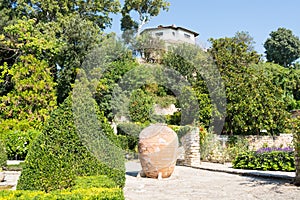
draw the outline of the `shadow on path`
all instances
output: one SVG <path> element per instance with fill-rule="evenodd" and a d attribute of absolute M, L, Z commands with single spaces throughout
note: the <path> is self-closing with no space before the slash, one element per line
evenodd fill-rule
<path fill-rule="evenodd" d="M 140 171 L 128 171 L 127 170 L 126 175 L 134 177 L 138 177 L 137 176 L 139 172 Z"/>

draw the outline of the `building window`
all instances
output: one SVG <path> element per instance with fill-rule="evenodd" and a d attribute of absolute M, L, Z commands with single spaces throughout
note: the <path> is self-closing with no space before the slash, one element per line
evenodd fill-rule
<path fill-rule="evenodd" d="M 175 32 L 172 32 L 173 36 L 175 36 Z"/>
<path fill-rule="evenodd" d="M 184 35 L 186 38 L 190 38 L 192 37 L 188 34 L 184 34 Z"/>
<path fill-rule="evenodd" d="M 163 36 L 163 32 L 158 32 L 154 34 L 157 36 Z"/>

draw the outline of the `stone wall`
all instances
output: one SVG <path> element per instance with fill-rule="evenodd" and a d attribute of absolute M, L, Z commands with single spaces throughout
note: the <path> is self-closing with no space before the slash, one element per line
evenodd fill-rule
<path fill-rule="evenodd" d="M 187 166 L 196 167 L 200 165 L 200 145 L 199 140 L 200 142 L 199 129 L 197 128 L 193 128 L 193 129 L 180 139 L 182 146 L 179 150 L 180 150 L 179 163 L 180 164 Z M 181 158 L 181 163 L 180 161 Z"/>
<path fill-rule="evenodd" d="M 281 148 L 287 147 L 291 147 L 293 144 L 293 135 L 291 134 L 281 134 L 278 136 L 259 136 L 255 135 L 243 136 L 238 136 L 238 137 L 246 139 L 248 141 L 250 150 L 258 150 L 259 148 L 266 147 L 283 147 Z M 225 145 L 228 139 L 228 136 L 227 136 L 222 135 L 217 137 L 221 144 Z"/>
<path fill-rule="evenodd" d="M 263 147 L 267 146 L 268 147 L 289 147 L 293 145 L 293 135 L 291 134 L 281 134 L 278 136 L 245 136 L 249 143 L 249 148 L 252 150 L 256 150 Z"/>

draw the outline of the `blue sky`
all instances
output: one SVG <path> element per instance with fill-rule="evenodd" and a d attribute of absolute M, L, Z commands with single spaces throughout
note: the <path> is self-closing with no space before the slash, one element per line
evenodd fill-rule
<path fill-rule="evenodd" d="M 152 18 L 150 22 L 144 26 L 144 28 L 155 27 L 158 25 L 171 25 L 173 24 L 187 28 L 199 33 L 198 39 L 198 43 L 205 47 L 209 47 L 210 43 L 206 40 L 210 38 L 231 37 L 238 31 L 247 31 L 254 39 L 255 43 L 255 50 L 262 54 L 265 52 L 263 44 L 269 36 L 270 32 L 276 30 L 280 27 L 284 27 L 293 31 L 294 35 L 300 36 L 300 0 L 215 0 L 168 0 L 171 4 L 168 12 L 161 12 L 159 16 Z M 120 27 L 120 16 L 113 16 L 114 21 L 111 29 L 106 30 L 111 31 L 121 34 Z"/>

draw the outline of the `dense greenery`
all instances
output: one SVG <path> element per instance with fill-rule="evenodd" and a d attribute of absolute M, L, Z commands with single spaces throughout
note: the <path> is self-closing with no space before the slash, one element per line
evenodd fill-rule
<path fill-rule="evenodd" d="M 261 134 L 262 129 L 274 135 L 284 132 L 289 118 L 288 111 L 300 108 L 300 71 L 294 61 L 300 57 L 300 41 L 289 29 L 281 28 L 272 32 L 265 43 L 267 62 L 254 50 L 252 37 L 246 32 L 238 32 L 232 37 L 210 39 L 211 47 L 206 51 L 196 45 L 180 44 L 166 48 L 165 42 L 144 33 L 140 35 L 142 27 L 152 18 L 169 9 L 170 3 L 164 0 L 125 0 L 121 7 L 119 0 L 84 1 L 78 0 L 30 1 L 20 0 L 0 0 L 0 139 L 4 144 L 9 159 L 27 159 L 18 185 L 19 189 L 50 191 L 64 188 L 64 195 L 56 191 L 49 196 L 42 192 L 14 192 L 9 195 L 23 195 L 32 199 L 36 194 L 42 196 L 37 198 L 63 198 L 71 189 L 70 198 L 85 198 L 85 193 L 97 198 L 100 194 L 111 195 L 106 189 L 85 190 L 81 187 L 69 189 L 76 184 L 77 176 L 90 175 L 106 175 L 114 181 L 117 187 L 123 187 L 125 178 L 122 148 L 127 151 L 135 151 L 139 132 L 147 125 L 158 122 L 177 125 L 201 125 L 201 145 L 203 159 L 212 160 L 212 154 L 218 155 L 219 160 L 226 161 L 247 148 L 245 141 L 235 141 L 228 144 L 223 155 L 224 148 L 214 137 L 213 132 L 230 135 Z M 117 39 L 115 34 L 105 34 L 104 30 L 112 24 L 111 14 L 122 13 L 121 26 L 124 41 Z M 154 106 L 166 108 L 173 103 L 179 110 L 170 116 L 157 115 L 154 111 Z M 271 161 L 261 169 L 278 168 L 289 171 L 289 167 Z M 189 126 L 182 128 L 175 127 L 180 138 L 189 130 Z M 300 154 L 298 131 L 295 131 L 295 150 Z M 110 124 L 114 121 L 118 124 L 118 135 L 114 134 Z M 7 160 L 0 144 L 0 165 Z M 111 198 L 119 199 L 121 192 L 117 189 Z M 271 153 L 270 160 L 275 154 L 282 157 L 281 153 Z M 118 123 L 124 119 L 133 123 Z M 143 59 L 134 59 L 137 54 Z M 247 158 L 255 156 L 249 153 Z"/>
<path fill-rule="evenodd" d="M 232 163 L 234 168 L 248 169 L 263 170 L 267 170 L 286 171 L 295 171 L 295 165 L 294 152 L 292 151 L 273 151 L 260 153 L 248 151 L 243 153 L 239 154 Z"/>
<path fill-rule="evenodd" d="M 77 177 L 75 181 L 75 185 L 71 188 L 64 190 L 57 191 L 53 191 L 48 193 L 40 191 L 19 191 L 21 190 L 15 191 L 0 191 L 0 199 L 7 200 L 22 199 L 26 200 L 37 199 L 49 200 L 64 199 L 72 199 L 76 200 L 87 199 L 101 199 L 120 200 L 124 199 L 124 197 L 122 189 L 118 187 L 114 181 L 105 176 L 89 176 L 85 177 Z"/>
<path fill-rule="evenodd" d="M 123 187 L 125 182 L 125 169 L 121 153 L 119 157 L 114 156 L 110 163 L 106 163 L 100 160 L 99 157 L 105 160 L 110 159 L 104 156 L 110 156 L 110 152 L 101 151 L 97 154 L 93 151 L 84 146 L 76 129 L 72 109 L 72 102 L 69 97 L 56 111 L 52 113 L 51 118 L 45 126 L 42 133 L 37 138 L 32 145 L 26 158 L 25 163 L 18 185 L 18 189 L 25 190 L 33 190 L 50 191 L 60 189 L 66 189 L 72 187 L 77 176 L 92 175 L 106 175 L 114 180 L 119 187 Z M 117 163 L 120 168 L 113 168 L 113 163 Z M 111 134 L 109 133 L 102 133 L 103 134 Z"/>
<path fill-rule="evenodd" d="M 7 165 L 7 156 L 6 152 L 5 147 L 2 141 L 0 139 L 0 171 L 3 169 L 1 168 Z"/>
<path fill-rule="evenodd" d="M 118 135 L 121 135 L 126 137 L 127 139 L 127 148 L 125 145 L 125 150 L 127 150 L 136 151 L 138 143 L 139 134 L 142 130 L 144 128 L 142 125 L 135 123 L 120 123 L 119 125 L 118 123 L 117 129 Z"/>
<path fill-rule="evenodd" d="M 28 152 L 29 148 L 29 146 L 35 137 L 40 134 L 40 132 L 35 130 L 22 131 L 14 130 L 13 131 L 9 131 L 5 134 L 4 139 L 5 145 L 6 143 L 6 148 L 8 159 L 13 160 L 25 160 L 25 158 Z"/>
<path fill-rule="evenodd" d="M 295 151 L 295 160 L 299 159 L 298 160 L 298 163 L 295 163 L 296 173 L 295 182 L 294 180 L 295 185 L 296 185 L 300 186 L 300 158 L 299 160 L 300 154 L 300 117 L 298 116 L 290 121 L 290 122 L 292 126 L 293 136 L 294 136 L 293 140 Z"/>
<path fill-rule="evenodd" d="M 275 31 L 270 32 L 270 38 L 268 38 L 264 44 L 265 49 L 266 57 L 269 62 L 273 62 L 288 68 L 292 63 L 300 57 L 300 42 L 299 37 L 293 35 L 292 31 L 288 29 L 284 28 L 279 28 Z"/>
<path fill-rule="evenodd" d="M 260 131 L 264 129 L 273 134 L 279 133 L 284 131 L 284 126 L 287 117 L 286 113 L 287 109 L 287 104 L 283 89 L 274 84 L 275 78 L 271 76 L 272 72 L 268 71 L 269 63 L 259 63 L 259 55 L 254 51 L 249 51 L 248 46 L 243 42 L 234 37 L 230 38 L 212 39 L 212 48 L 209 50 L 221 72 L 225 84 L 227 101 L 227 114 L 223 131 L 228 134 L 260 134 Z M 277 81 L 282 81 L 282 79 L 278 80 L 276 76 Z"/>

